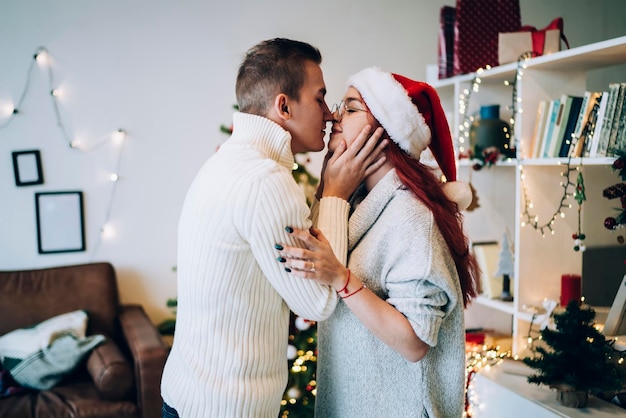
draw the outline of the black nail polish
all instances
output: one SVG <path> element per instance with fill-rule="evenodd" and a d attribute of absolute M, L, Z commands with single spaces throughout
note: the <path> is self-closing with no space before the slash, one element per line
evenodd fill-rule
<path fill-rule="evenodd" d="M 289 273 L 290 271 L 291 273 L 291 269 L 287 267 L 286 266 L 285 271 Z"/>
<path fill-rule="evenodd" d="M 294 229 L 292 227 L 288 226 L 284 228 L 286 229 L 285 230 L 289 233 L 295 232 L 294 231 Z"/>
<path fill-rule="evenodd" d="M 279 244 L 275 244 L 275 249 L 279 250 L 283 250 L 283 246 Z"/>
<path fill-rule="evenodd" d="M 278 257 L 277 260 L 282 263 L 286 262 L 286 259 L 283 257 Z"/>

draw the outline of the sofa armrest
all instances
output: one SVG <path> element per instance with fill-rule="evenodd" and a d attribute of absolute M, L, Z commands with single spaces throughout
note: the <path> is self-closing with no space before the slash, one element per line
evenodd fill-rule
<path fill-rule="evenodd" d="M 107 341 L 93 349 L 88 358 L 87 365 L 87 369 L 93 380 L 101 399 L 110 400 L 121 400 L 126 399 L 132 394 L 134 387 L 134 381 L 133 368 L 129 363 L 126 357 L 122 354 L 114 341 L 108 338 Z"/>
<path fill-rule="evenodd" d="M 162 399 L 160 393 L 160 386 L 162 373 L 168 353 L 168 349 L 161 337 L 156 327 L 150 320 L 141 305 L 122 305 L 119 318 L 123 334 L 133 358 L 137 393 L 137 401 L 143 418 L 155 418 L 161 416 Z"/>

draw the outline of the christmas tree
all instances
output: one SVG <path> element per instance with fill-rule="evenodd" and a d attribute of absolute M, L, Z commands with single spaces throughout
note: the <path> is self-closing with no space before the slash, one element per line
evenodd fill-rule
<path fill-rule="evenodd" d="M 562 391 L 582 391 L 595 394 L 608 390 L 618 390 L 621 386 L 621 374 L 616 364 L 612 359 L 613 353 L 613 341 L 607 341 L 602 333 L 597 330 L 594 325 L 595 311 L 590 308 L 581 309 L 577 300 L 572 300 L 567 306 L 565 311 L 554 315 L 556 330 L 545 328 L 541 331 L 541 338 L 549 347 L 538 346 L 536 350 L 538 354 L 535 358 L 527 358 L 522 361 L 539 372 L 528 377 L 528 383 L 548 385 Z"/>
<path fill-rule="evenodd" d="M 306 320 L 291 312 L 289 336 L 288 356 L 289 375 L 287 387 L 282 399 L 280 417 L 285 418 L 305 418 L 313 416 L 315 399 L 316 383 L 315 378 L 317 355 L 317 330 L 316 323 Z"/>

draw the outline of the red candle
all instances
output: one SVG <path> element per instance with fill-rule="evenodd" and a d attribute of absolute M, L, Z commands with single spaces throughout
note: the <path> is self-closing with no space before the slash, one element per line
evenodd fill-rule
<path fill-rule="evenodd" d="M 571 300 L 576 300 L 580 304 L 582 288 L 581 287 L 581 276 L 573 274 L 565 274 L 561 276 L 561 291 L 560 304 L 565 307 Z"/>

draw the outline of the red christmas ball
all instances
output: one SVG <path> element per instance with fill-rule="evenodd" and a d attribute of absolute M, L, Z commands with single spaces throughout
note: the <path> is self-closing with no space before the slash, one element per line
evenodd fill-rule
<path fill-rule="evenodd" d="M 617 237 L 617 242 L 620 244 L 624 244 L 624 237 L 621 235 Z"/>
<path fill-rule="evenodd" d="M 613 230 L 617 224 L 616 219 L 612 217 L 607 217 L 604 222 L 605 229 L 606 228 L 610 230 Z"/>
<path fill-rule="evenodd" d="M 614 161 L 613 166 L 614 169 L 622 169 L 625 165 L 625 159 L 623 158 L 619 158 Z"/>
<path fill-rule="evenodd" d="M 623 209 L 626 209 L 626 195 L 622 196 L 620 200 L 621 200 L 621 205 Z"/>

